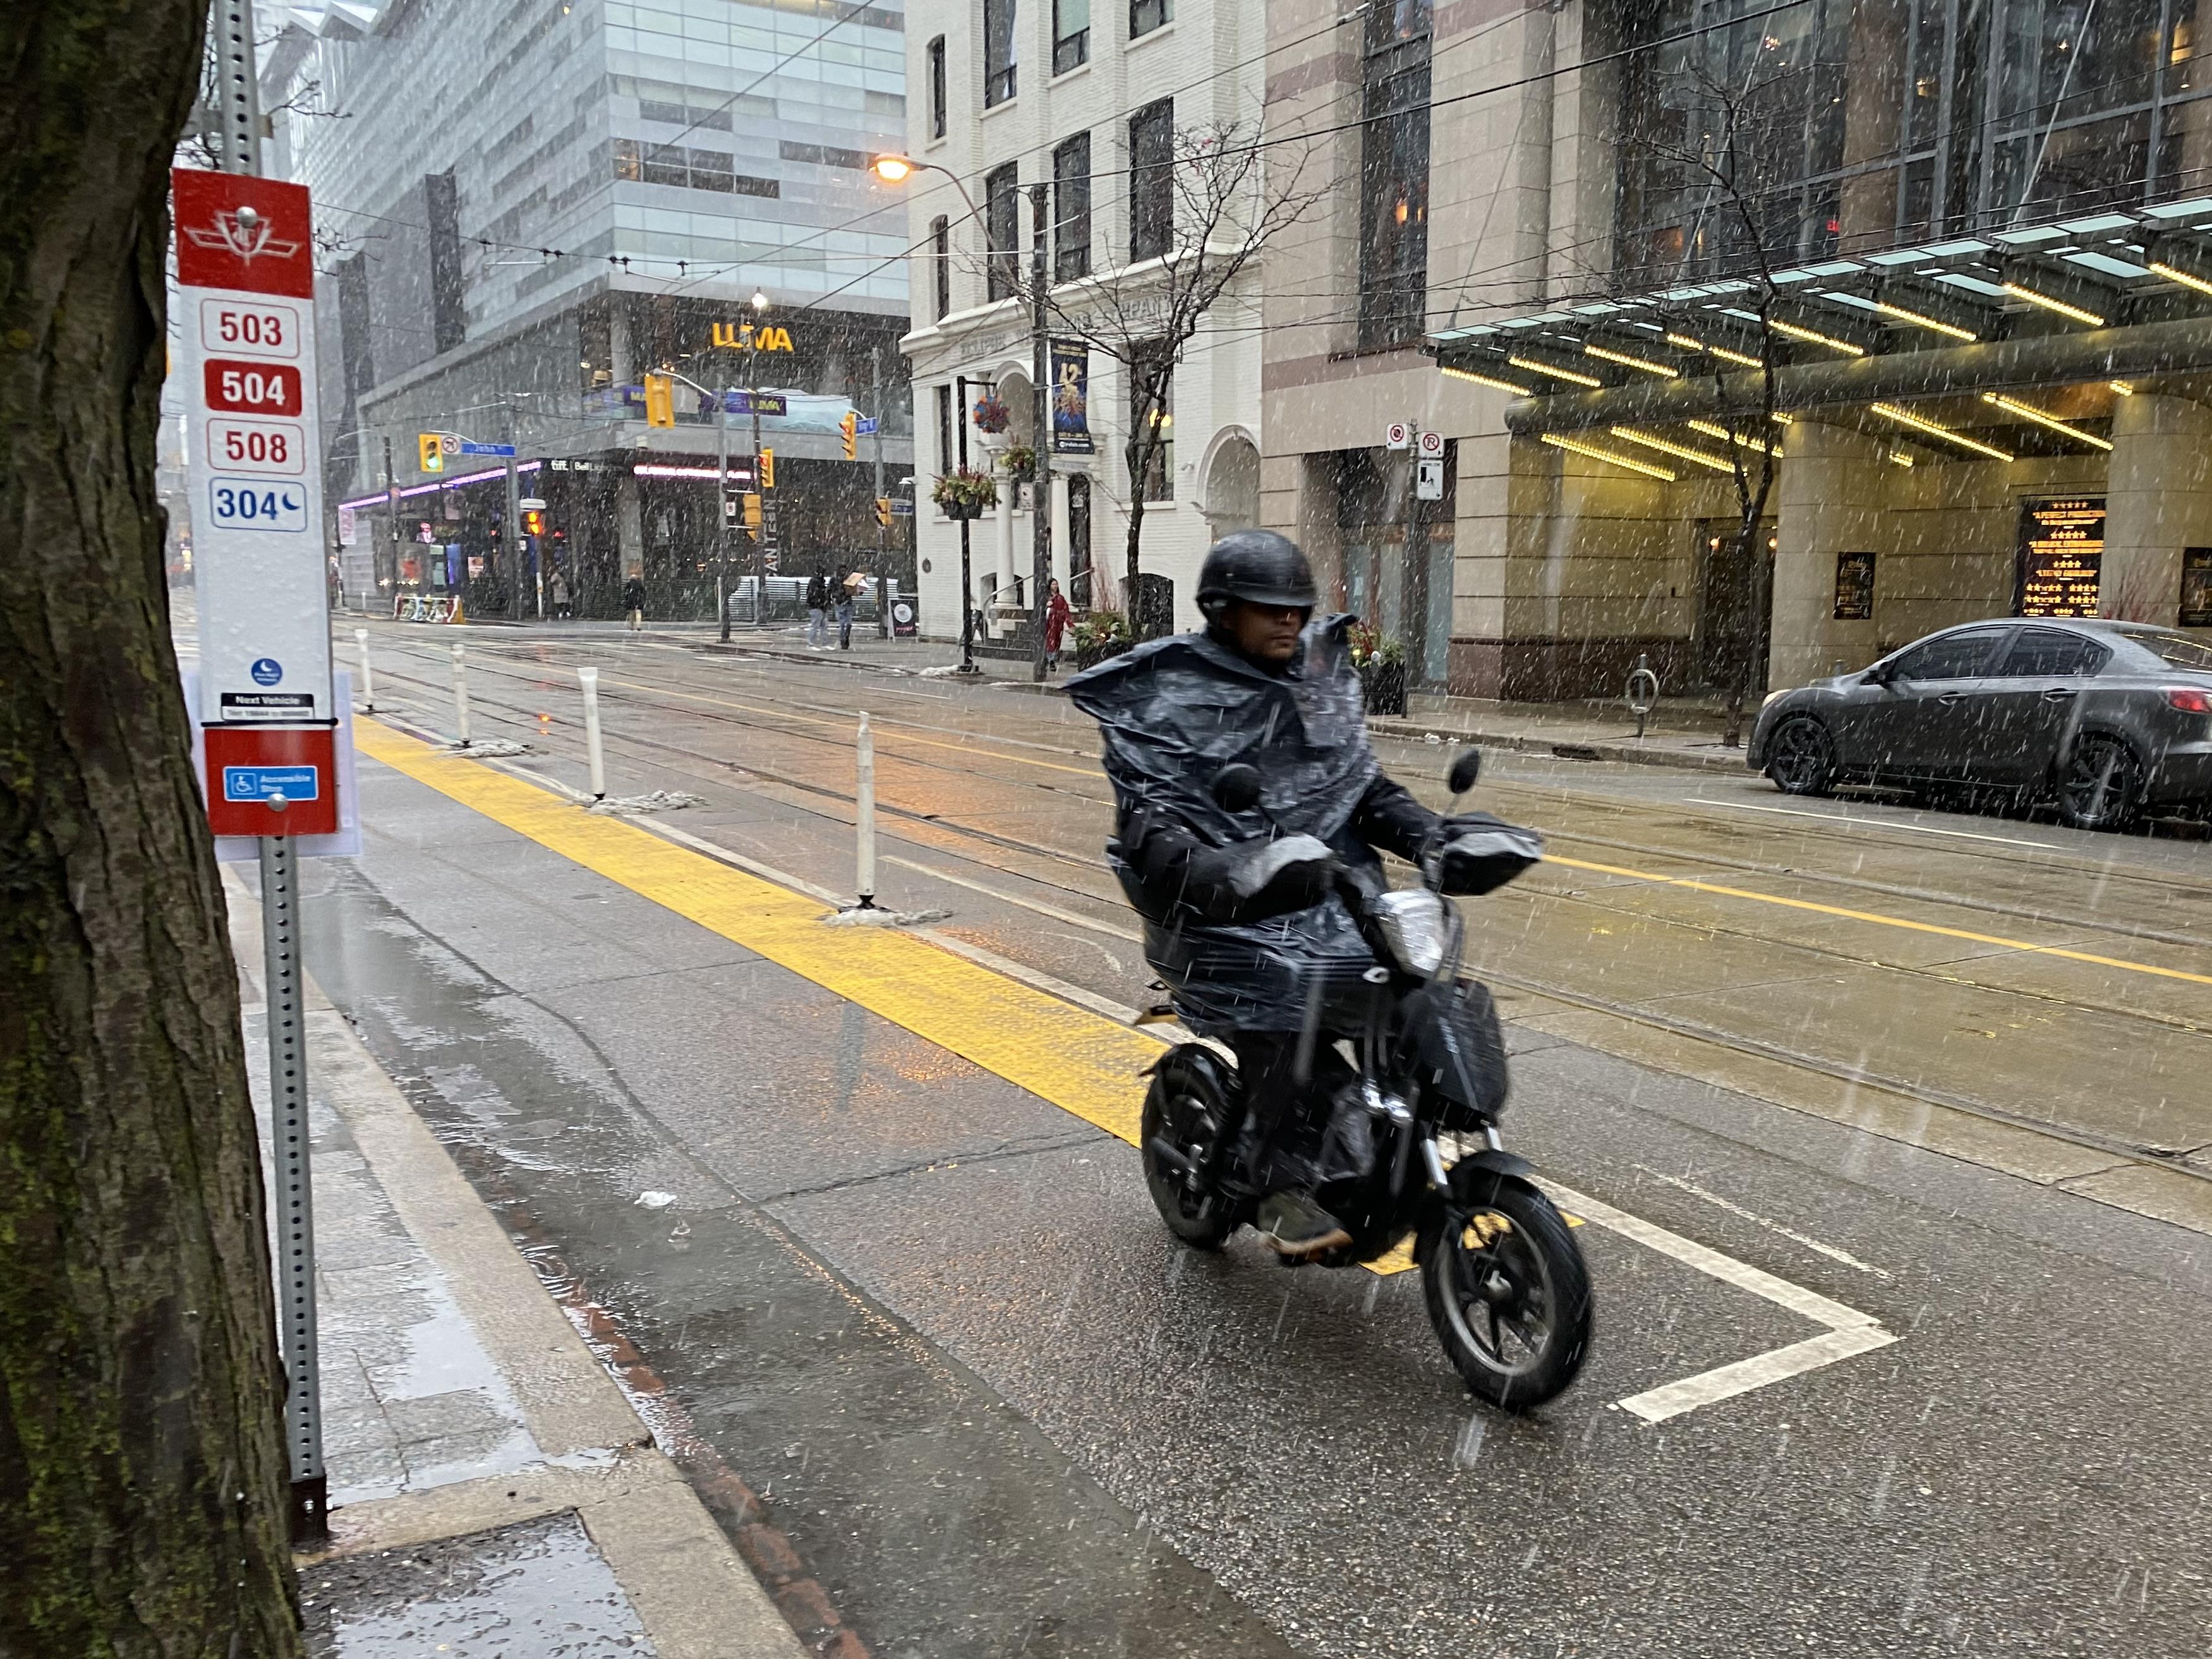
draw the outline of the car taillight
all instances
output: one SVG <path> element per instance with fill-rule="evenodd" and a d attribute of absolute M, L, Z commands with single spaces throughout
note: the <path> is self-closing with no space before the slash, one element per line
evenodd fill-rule
<path fill-rule="evenodd" d="M 2172 708 L 2182 712 L 2202 714 L 2212 714 L 2212 691 L 2194 688 L 2170 688 L 2166 692 L 2166 700 Z"/>

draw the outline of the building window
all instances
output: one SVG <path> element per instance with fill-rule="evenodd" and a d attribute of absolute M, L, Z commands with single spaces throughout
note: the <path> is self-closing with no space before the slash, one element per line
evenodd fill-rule
<path fill-rule="evenodd" d="M 947 130 L 946 42 L 945 37 L 939 36 L 929 40 L 927 49 L 927 59 L 928 135 L 933 139 L 944 138 Z"/>
<path fill-rule="evenodd" d="M 1363 348 L 1390 347 L 1419 337 L 1423 331 L 1427 256 L 1426 226 L 1429 182 L 1431 0 L 1377 0 L 1369 11 L 1364 36 L 1359 272 L 1359 341 Z"/>
<path fill-rule="evenodd" d="M 1055 74 L 1065 73 L 1087 62 L 1090 21 L 1090 0 L 1054 0 L 1054 44 L 1053 69 Z"/>
<path fill-rule="evenodd" d="M 1064 141 L 1053 151 L 1053 175 L 1056 210 L 1054 230 L 1054 281 L 1062 283 L 1087 276 L 1091 269 L 1091 171 L 1090 137 L 1087 131 Z"/>
<path fill-rule="evenodd" d="M 941 475 L 951 472 L 957 464 L 953 424 L 953 386 L 948 383 L 936 387 L 938 472 Z"/>
<path fill-rule="evenodd" d="M 940 319 L 951 311 L 950 280 L 951 259 L 949 219 L 940 216 L 931 222 L 931 257 L 933 292 L 934 299 L 934 319 Z"/>
<path fill-rule="evenodd" d="M 1133 40 L 1151 32 L 1174 19 L 1173 0 L 1130 0 L 1129 18 L 1129 35 Z"/>
<path fill-rule="evenodd" d="M 1140 460 L 1141 475 L 1133 481 L 1145 501 L 1170 501 L 1174 474 L 1172 374 L 1174 362 L 1165 341 L 1140 344 L 1132 354 L 1129 369 L 1132 434 L 1140 433 L 1148 423 L 1159 434 L 1159 444 Z"/>
<path fill-rule="evenodd" d="M 736 173 L 731 153 L 675 145 L 660 145 L 629 138 L 618 138 L 612 141 L 613 172 L 617 179 L 775 199 L 780 198 L 780 183 L 777 179 Z"/>
<path fill-rule="evenodd" d="M 994 301 L 1014 295 L 1018 285 L 1018 185 L 1017 165 L 1010 162 L 993 170 L 984 178 L 985 209 L 988 246 L 987 263 L 987 298 Z"/>
<path fill-rule="evenodd" d="M 987 108 L 1014 97 L 1016 91 L 1016 0 L 983 0 L 984 103 Z"/>
<path fill-rule="evenodd" d="M 1135 262 L 1159 257 L 1168 252 L 1173 228 L 1172 176 L 1173 100 L 1163 100 L 1140 109 L 1130 120 L 1127 131 L 1130 161 L 1130 258 Z"/>

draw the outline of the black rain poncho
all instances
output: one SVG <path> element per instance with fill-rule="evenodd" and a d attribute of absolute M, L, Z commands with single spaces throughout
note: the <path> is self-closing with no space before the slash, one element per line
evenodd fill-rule
<path fill-rule="evenodd" d="M 1221 920 L 1222 908 L 1194 900 L 1192 874 L 1208 849 L 1305 834 L 1324 842 L 1347 867 L 1382 882 L 1376 844 L 1413 857 L 1436 817 L 1382 773 L 1367 739 L 1360 689 L 1345 634 L 1353 617 L 1331 615 L 1309 623 L 1299 654 L 1280 675 L 1267 672 L 1200 632 L 1145 643 L 1069 680 L 1070 699 L 1102 726 L 1104 767 L 1116 794 L 1116 835 L 1107 848 L 1114 870 L 1146 923 L 1146 952 L 1190 1027 L 1202 1035 L 1298 1030 L 1317 979 L 1328 1010 L 1342 1009 L 1361 999 L 1360 974 L 1375 961 L 1343 903 L 1334 896 L 1263 921 Z M 1209 793 L 1216 775 L 1235 762 L 1254 765 L 1263 781 L 1259 807 L 1238 815 L 1224 811 Z"/>

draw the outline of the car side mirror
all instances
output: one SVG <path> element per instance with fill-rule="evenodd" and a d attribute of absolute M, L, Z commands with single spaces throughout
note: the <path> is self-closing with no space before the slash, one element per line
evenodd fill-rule
<path fill-rule="evenodd" d="M 1448 774 L 1448 787 L 1454 797 L 1463 794 L 1474 787 L 1479 778 L 1481 767 L 1481 760 L 1480 750 L 1470 746 L 1455 757 Z"/>
<path fill-rule="evenodd" d="M 1224 767 L 1216 775 L 1210 789 L 1214 802 L 1224 811 L 1232 814 L 1241 814 L 1258 805 L 1262 792 L 1260 773 L 1251 765 L 1239 763 Z"/>
<path fill-rule="evenodd" d="M 1863 684 L 1886 688 L 1895 683 L 1897 676 L 1893 665 L 1877 665 L 1865 672 L 1863 679 Z"/>

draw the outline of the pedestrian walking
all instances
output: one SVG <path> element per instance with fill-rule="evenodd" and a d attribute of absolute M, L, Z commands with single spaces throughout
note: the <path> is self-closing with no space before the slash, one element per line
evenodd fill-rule
<path fill-rule="evenodd" d="M 1070 607 L 1057 580 L 1049 580 L 1044 625 L 1044 639 L 1048 670 L 1057 667 L 1070 617 Z"/>
<path fill-rule="evenodd" d="M 549 597 L 553 608 L 554 616 L 556 620 L 568 620 L 573 616 L 569 586 L 564 573 L 557 567 L 552 571 L 549 583 Z"/>
<path fill-rule="evenodd" d="M 837 586 L 836 596 L 836 613 L 839 631 L 839 650 L 850 651 L 855 603 L 854 585 L 865 579 L 860 573 L 854 573 Z"/>
<path fill-rule="evenodd" d="M 809 619 L 808 643 L 811 649 L 825 648 L 827 641 L 826 624 L 830 599 L 830 585 L 823 574 L 817 570 L 809 577 L 805 600 Z"/>
<path fill-rule="evenodd" d="M 645 601 L 645 587 L 640 574 L 633 572 L 625 582 L 623 592 L 623 604 L 627 615 L 629 627 L 631 631 L 641 631 Z"/>

